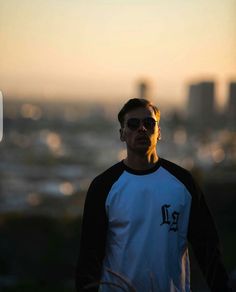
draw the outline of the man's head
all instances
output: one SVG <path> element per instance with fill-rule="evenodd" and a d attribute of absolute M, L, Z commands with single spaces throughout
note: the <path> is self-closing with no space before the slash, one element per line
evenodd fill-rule
<path fill-rule="evenodd" d="M 156 116 L 156 118 L 159 124 L 160 118 L 160 110 L 148 100 L 144 99 L 134 98 L 127 101 L 118 114 L 118 119 L 122 128 L 124 127 L 125 115 L 129 112 L 135 109 L 140 108 L 146 108 L 151 107 L 154 112 Z"/>
<path fill-rule="evenodd" d="M 144 154 L 150 153 L 150 151 L 155 151 L 156 145 L 160 137 L 160 129 L 159 125 L 160 117 L 160 113 L 159 109 L 148 100 L 135 98 L 129 100 L 123 107 L 120 111 L 118 115 L 118 119 L 120 123 L 121 127 L 120 132 L 120 137 L 121 141 L 126 142 L 128 153 L 133 152 Z"/>

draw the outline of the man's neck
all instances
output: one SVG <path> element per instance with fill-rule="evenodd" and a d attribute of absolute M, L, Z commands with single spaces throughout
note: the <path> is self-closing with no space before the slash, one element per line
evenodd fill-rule
<path fill-rule="evenodd" d="M 126 165 L 130 168 L 137 170 L 146 170 L 152 168 L 157 162 L 159 158 L 156 152 L 151 155 L 141 155 L 143 156 L 128 154 L 128 155 L 124 160 L 125 165 Z"/>

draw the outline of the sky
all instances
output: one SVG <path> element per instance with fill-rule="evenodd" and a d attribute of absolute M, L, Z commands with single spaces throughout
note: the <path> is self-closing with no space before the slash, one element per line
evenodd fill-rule
<path fill-rule="evenodd" d="M 26 97 L 48 99 L 105 99 L 113 101 L 137 96 L 137 85 L 140 80 L 146 80 L 150 83 L 151 94 L 155 99 L 173 105 L 183 105 L 186 100 L 189 84 L 203 80 L 214 80 L 216 84 L 216 95 L 219 105 L 225 104 L 227 97 L 227 87 L 229 82 L 236 79 L 236 0 L 134 0 L 7 0 L 0 0 L 0 89 L 5 97 Z"/>

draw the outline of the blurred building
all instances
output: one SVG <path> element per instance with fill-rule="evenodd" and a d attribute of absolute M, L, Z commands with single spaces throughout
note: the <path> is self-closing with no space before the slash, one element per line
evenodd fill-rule
<path fill-rule="evenodd" d="M 236 82 L 231 82 L 229 83 L 228 98 L 228 103 L 226 112 L 227 120 L 228 120 L 230 124 L 234 125 L 235 124 L 236 110 Z"/>
<path fill-rule="evenodd" d="M 200 125 L 206 124 L 209 125 L 212 123 L 213 119 L 215 116 L 215 86 L 214 82 L 210 81 L 199 82 L 201 83 L 192 84 L 189 86 L 188 105 L 188 117 L 193 123 L 197 123 Z"/>
<path fill-rule="evenodd" d="M 150 99 L 152 96 L 152 92 L 151 92 L 152 90 L 150 81 L 145 79 L 141 79 L 143 80 L 139 80 L 137 85 L 138 97 L 139 98 Z"/>

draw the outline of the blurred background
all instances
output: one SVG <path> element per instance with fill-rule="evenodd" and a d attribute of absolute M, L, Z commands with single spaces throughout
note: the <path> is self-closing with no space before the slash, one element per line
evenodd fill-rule
<path fill-rule="evenodd" d="M 162 138 L 158 146 L 159 156 L 177 163 L 191 171 L 203 189 L 210 208 L 214 216 L 221 240 L 224 261 L 231 278 L 236 279 L 236 236 L 235 232 L 236 174 L 236 16 L 236 0 L 183 1 L 143 0 L 95 0 L 91 1 L 59 0 L 9 0 L 0 2 L 0 89 L 3 95 L 4 130 L 0 150 L 0 291 L 20 291 L 69 292 L 74 291 L 74 271 L 78 254 L 81 218 L 86 191 L 92 179 L 101 172 L 124 157 L 125 153 L 124 145 L 119 141 L 117 114 L 124 102 L 133 97 L 146 97 L 159 106 L 162 116 L 161 120 Z M 192 279 L 193 291 L 208 291 L 194 258 L 192 264 Z"/>

